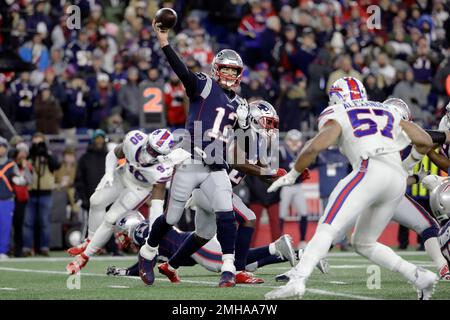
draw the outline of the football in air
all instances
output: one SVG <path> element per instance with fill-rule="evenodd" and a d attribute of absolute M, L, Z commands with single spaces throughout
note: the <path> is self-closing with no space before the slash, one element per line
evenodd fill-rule
<path fill-rule="evenodd" d="M 168 30 L 172 28 L 176 25 L 177 19 L 177 15 L 175 11 L 173 9 L 169 8 L 161 8 L 156 12 L 155 19 L 157 23 L 161 23 L 161 27 L 160 25 L 161 30 Z"/>

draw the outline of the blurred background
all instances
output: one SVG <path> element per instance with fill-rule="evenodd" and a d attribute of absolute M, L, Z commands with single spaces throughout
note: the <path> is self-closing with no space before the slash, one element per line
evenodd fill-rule
<path fill-rule="evenodd" d="M 0 136 L 4 137 L 9 159 L 17 163 L 28 183 L 0 193 L 0 199 L 14 202 L 14 218 L 6 217 L 7 206 L 0 203 L 0 252 L 0 257 L 40 254 L 47 256 L 50 249 L 62 249 L 80 240 L 89 205 L 89 198 L 103 174 L 105 153 L 121 140 L 126 131 L 136 128 L 150 130 L 159 127 L 184 128 L 188 103 L 182 84 L 169 68 L 152 31 L 151 20 L 160 7 L 172 7 L 178 13 L 178 22 L 171 34 L 172 44 L 191 70 L 209 72 L 214 53 L 223 48 L 232 48 L 240 53 L 246 66 L 239 94 L 248 100 L 265 99 L 274 105 L 280 116 L 280 164 L 288 170 L 305 141 L 315 133 L 317 116 L 327 105 L 327 87 L 342 75 L 356 77 L 365 84 L 369 99 L 379 101 L 394 96 L 407 102 L 417 123 L 426 128 L 436 128 L 446 111 L 450 93 L 450 0 L 317 1 L 307 0 L 238 0 L 204 1 L 199 0 L 145 1 L 91 0 L 65 1 L 0 0 Z M 265 185 L 249 176 L 237 191 L 262 219 L 253 241 L 256 246 L 276 238 L 283 232 L 290 233 L 301 248 L 309 239 L 336 183 L 349 172 L 349 164 L 337 149 L 331 148 L 320 155 L 312 170 L 311 179 L 274 195 L 267 194 Z M 410 245 L 421 249 L 420 238 L 393 223 L 383 235 L 382 242 L 405 249 Z M 422 204 L 428 206 L 427 191 L 418 184 L 407 191 Z M 366 8 L 377 4 L 379 28 L 372 27 L 373 12 Z M 192 214 L 188 211 L 180 228 L 192 229 Z M 112 238 L 107 248 L 108 253 L 123 254 Z M 77 5 L 80 25 L 73 29 L 74 17 L 70 5 Z M 423 166 L 433 173 L 440 173 L 425 157 Z M 345 250 L 349 247 L 344 238 L 340 249 Z"/>

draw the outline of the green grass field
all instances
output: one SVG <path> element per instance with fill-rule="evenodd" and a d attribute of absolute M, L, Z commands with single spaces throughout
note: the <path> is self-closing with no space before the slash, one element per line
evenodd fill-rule
<path fill-rule="evenodd" d="M 150 299 L 160 300 L 193 299 L 199 300 L 214 299 L 264 299 L 264 294 L 280 284 L 275 282 L 274 276 L 287 270 L 289 264 L 280 264 L 267 266 L 258 270 L 257 274 L 267 281 L 262 285 L 239 285 L 234 288 L 217 288 L 219 275 L 207 271 L 199 266 L 181 268 L 180 273 L 182 284 L 172 284 L 158 274 L 157 279 L 152 287 L 145 286 L 139 278 L 106 276 L 105 271 L 108 265 L 113 265 L 125 267 L 134 263 L 136 257 L 100 257 L 92 259 L 81 273 L 80 289 L 68 290 L 67 285 L 68 275 L 65 274 L 65 265 L 71 260 L 60 253 L 54 253 L 51 258 L 12 259 L 0 262 L 0 300 L 11 299 Z M 367 284 L 369 262 L 353 253 L 337 253 L 331 253 L 328 258 L 330 265 L 330 273 L 324 276 L 316 269 L 308 284 L 307 294 L 303 298 L 316 300 L 331 299 L 416 299 L 416 294 L 411 285 L 407 283 L 397 274 L 381 269 L 381 288 L 369 290 Z M 429 258 L 423 252 L 400 252 L 406 259 L 431 270 L 435 270 Z M 437 286 L 433 299 L 450 299 L 450 283 L 440 281 Z"/>

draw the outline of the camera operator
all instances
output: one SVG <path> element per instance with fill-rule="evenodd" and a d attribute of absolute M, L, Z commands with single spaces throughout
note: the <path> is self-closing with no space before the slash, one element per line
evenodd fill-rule
<path fill-rule="evenodd" d="M 44 256 L 49 256 L 50 223 L 52 204 L 53 206 L 52 192 L 55 187 L 55 182 L 54 171 L 58 169 L 60 165 L 56 159 L 52 156 L 47 147 L 44 133 L 38 132 L 33 135 L 30 151 L 30 158 L 33 170 L 33 182 L 30 189 L 30 197 L 27 205 L 24 222 L 24 227 L 23 252 L 24 256 L 29 256 L 33 255 L 33 244 L 35 227 L 35 223 L 38 223 L 39 231 L 39 243 L 36 243 L 34 247 Z"/>

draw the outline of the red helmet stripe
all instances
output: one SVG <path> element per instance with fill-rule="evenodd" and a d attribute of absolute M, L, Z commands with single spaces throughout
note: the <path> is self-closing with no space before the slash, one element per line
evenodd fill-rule
<path fill-rule="evenodd" d="M 161 137 L 157 143 L 155 144 L 159 147 L 163 146 L 162 145 L 167 139 L 170 135 L 170 134 L 167 130 Z"/>
<path fill-rule="evenodd" d="M 345 79 L 349 87 L 351 100 L 355 100 L 362 99 L 362 95 L 358 84 L 356 80 L 353 78 L 347 78 Z"/>

